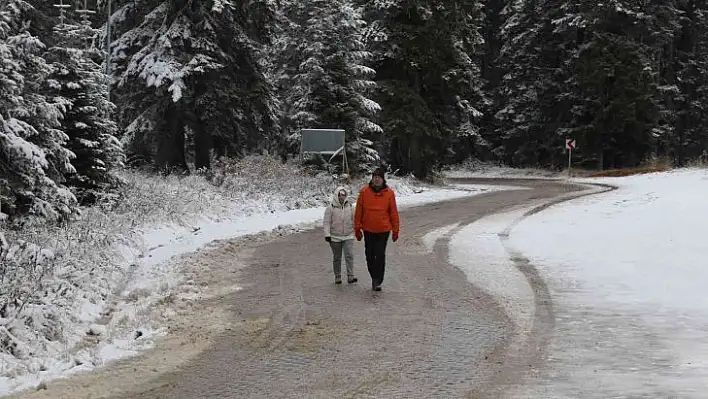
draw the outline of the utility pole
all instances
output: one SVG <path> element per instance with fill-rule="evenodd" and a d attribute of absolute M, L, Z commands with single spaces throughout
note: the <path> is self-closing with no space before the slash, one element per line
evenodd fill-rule
<path fill-rule="evenodd" d="M 72 6 L 63 4 L 63 0 L 59 0 L 59 4 L 54 4 L 54 7 L 57 7 L 60 11 L 59 19 L 60 21 L 60 25 L 64 25 L 64 22 L 66 9 L 71 7 Z"/>
<path fill-rule="evenodd" d="M 84 0 L 84 5 L 83 9 L 77 10 L 76 9 L 76 13 L 80 14 L 82 22 L 82 25 L 86 26 L 90 26 L 91 22 L 89 20 L 89 14 L 95 14 L 96 12 L 92 10 L 89 10 L 87 4 L 87 0 Z M 89 46 L 89 44 L 88 39 L 86 36 L 85 41 L 85 46 L 87 50 Z"/>
<path fill-rule="evenodd" d="M 107 11 L 108 15 L 106 27 L 106 73 L 108 77 L 107 98 L 109 102 L 111 99 L 111 86 L 112 82 L 111 59 L 111 15 L 112 13 L 111 0 L 108 0 L 107 5 Z"/>

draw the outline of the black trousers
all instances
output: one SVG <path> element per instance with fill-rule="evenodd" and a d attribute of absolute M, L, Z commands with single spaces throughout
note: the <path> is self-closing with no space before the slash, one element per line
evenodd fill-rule
<path fill-rule="evenodd" d="M 379 285 L 383 282 L 385 270 L 385 253 L 390 232 L 377 233 L 364 231 L 365 249 L 365 254 L 368 271 L 375 285 Z"/>

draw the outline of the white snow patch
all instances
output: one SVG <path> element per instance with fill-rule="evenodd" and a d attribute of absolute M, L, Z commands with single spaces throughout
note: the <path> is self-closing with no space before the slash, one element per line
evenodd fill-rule
<path fill-rule="evenodd" d="M 140 337 L 131 338 L 123 338 L 115 339 L 110 343 L 105 342 L 100 345 L 97 352 L 98 357 L 102 360 L 102 364 L 127 357 L 137 355 L 140 351 L 154 347 L 155 339 L 167 335 L 167 330 L 163 328 L 157 329 L 151 329 L 148 328 L 140 330 Z"/>
<path fill-rule="evenodd" d="M 424 244 L 428 253 L 432 253 L 434 251 L 434 247 L 438 240 L 448 234 L 458 226 L 459 222 L 454 224 L 448 225 L 438 229 L 433 230 L 425 234 L 422 238 Z"/>
<path fill-rule="evenodd" d="M 561 172 L 541 169 L 527 168 L 515 168 L 485 163 L 477 161 L 468 161 L 466 162 L 449 168 L 442 172 L 443 177 L 448 178 L 497 178 L 520 179 L 558 179 L 567 177 Z"/>
<path fill-rule="evenodd" d="M 531 189 L 527 187 L 509 186 L 500 185 L 468 184 L 455 184 L 451 185 L 456 189 L 476 194 L 481 194 L 490 192 L 516 190 L 520 190 Z M 448 225 L 438 229 L 433 230 L 425 234 L 422 239 L 428 253 L 433 252 L 434 247 L 438 240 L 447 235 L 459 226 L 459 222 L 454 224 Z"/>
<path fill-rule="evenodd" d="M 506 250 L 501 240 L 500 235 L 526 212 L 531 208 L 526 207 L 503 213 L 488 216 L 466 226 L 450 238 L 449 259 L 451 264 L 461 269 L 465 274 L 469 282 L 486 291 L 498 299 L 509 317 L 516 325 L 519 332 L 528 332 L 531 328 L 535 311 L 534 306 L 534 294 L 525 276 L 517 269 Z"/>
<path fill-rule="evenodd" d="M 532 189 L 529 187 L 512 186 L 496 185 L 470 184 L 452 184 L 451 186 L 459 190 L 478 191 L 482 193 L 491 192 L 501 191 L 520 190 L 525 190 Z"/>
<path fill-rule="evenodd" d="M 510 244 L 530 259 L 547 282 L 553 298 L 557 333 L 551 344 L 548 368 L 530 384 L 519 388 L 519 397 L 672 397 L 695 398 L 704 397 L 708 379 L 708 308 L 705 228 L 708 223 L 704 199 L 708 197 L 708 171 L 700 169 L 684 169 L 669 172 L 617 178 L 576 179 L 577 182 L 601 182 L 621 186 L 615 191 L 559 204 L 520 222 L 510 235 Z"/>

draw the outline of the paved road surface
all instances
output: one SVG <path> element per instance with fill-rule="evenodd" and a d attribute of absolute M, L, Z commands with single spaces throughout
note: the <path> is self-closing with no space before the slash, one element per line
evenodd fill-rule
<path fill-rule="evenodd" d="M 175 369 L 147 380 L 125 385 L 112 398 L 242 398 L 291 397 L 318 398 L 380 397 L 384 398 L 483 397 L 497 396 L 499 387 L 510 381 L 517 381 L 540 354 L 533 352 L 524 357 L 508 356 L 506 349 L 510 339 L 510 323 L 493 298 L 468 283 L 463 273 L 447 262 L 447 236 L 440 240 L 432 253 L 427 252 L 420 238 L 429 231 L 458 222 L 461 227 L 489 214 L 569 192 L 570 186 L 549 182 L 504 180 L 503 185 L 529 186 L 528 190 L 500 191 L 462 199 L 410 208 L 401 212 L 402 222 L 401 238 L 398 243 L 388 243 L 387 270 L 382 293 L 372 293 L 364 258 L 363 241 L 355 246 L 355 270 L 360 282 L 350 285 L 334 286 L 331 270 L 331 253 L 319 230 L 286 236 L 257 246 L 245 268 L 234 277 L 244 289 L 219 300 L 239 323 L 214 339 L 206 350 Z M 540 334 L 552 327 L 551 316 L 539 325 L 535 333 Z M 474 184 L 500 184 L 500 181 L 476 179 L 458 182 Z M 210 313 L 208 305 L 194 311 Z"/>

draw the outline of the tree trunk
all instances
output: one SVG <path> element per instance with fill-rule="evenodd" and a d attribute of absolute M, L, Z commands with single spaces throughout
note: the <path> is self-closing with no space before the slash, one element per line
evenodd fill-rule
<path fill-rule="evenodd" d="M 202 169 L 210 169 L 210 163 L 212 144 L 212 138 L 208 129 L 204 129 L 203 125 L 197 121 L 194 127 L 195 133 L 194 141 L 195 161 L 195 169 L 199 170 Z"/>
<path fill-rule="evenodd" d="M 226 156 L 225 145 L 224 147 L 223 140 L 219 137 L 213 137 L 212 135 L 212 146 L 216 158 L 220 158 Z"/>
<path fill-rule="evenodd" d="M 422 179 L 426 177 L 427 173 L 427 169 L 424 158 L 421 155 L 419 140 L 418 136 L 411 136 L 408 145 L 408 170 L 413 172 L 418 179 Z"/>
<path fill-rule="evenodd" d="M 156 157 L 157 167 L 161 170 L 168 173 L 175 171 L 183 172 L 188 170 L 185 155 L 185 141 L 183 120 L 179 108 L 171 101 L 165 113 L 165 117 L 166 121 L 163 129 L 158 139 L 158 145 Z"/>
<path fill-rule="evenodd" d="M 681 167 L 685 166 L 685 162 L 686 162 L 685 158 L 684 145 L 685 138 L 684 137 L 684 130 L 680 129 L 677 133 L 676 147 L 676 152 L 677 156 L 676 157 L 678 166 Z"/>

